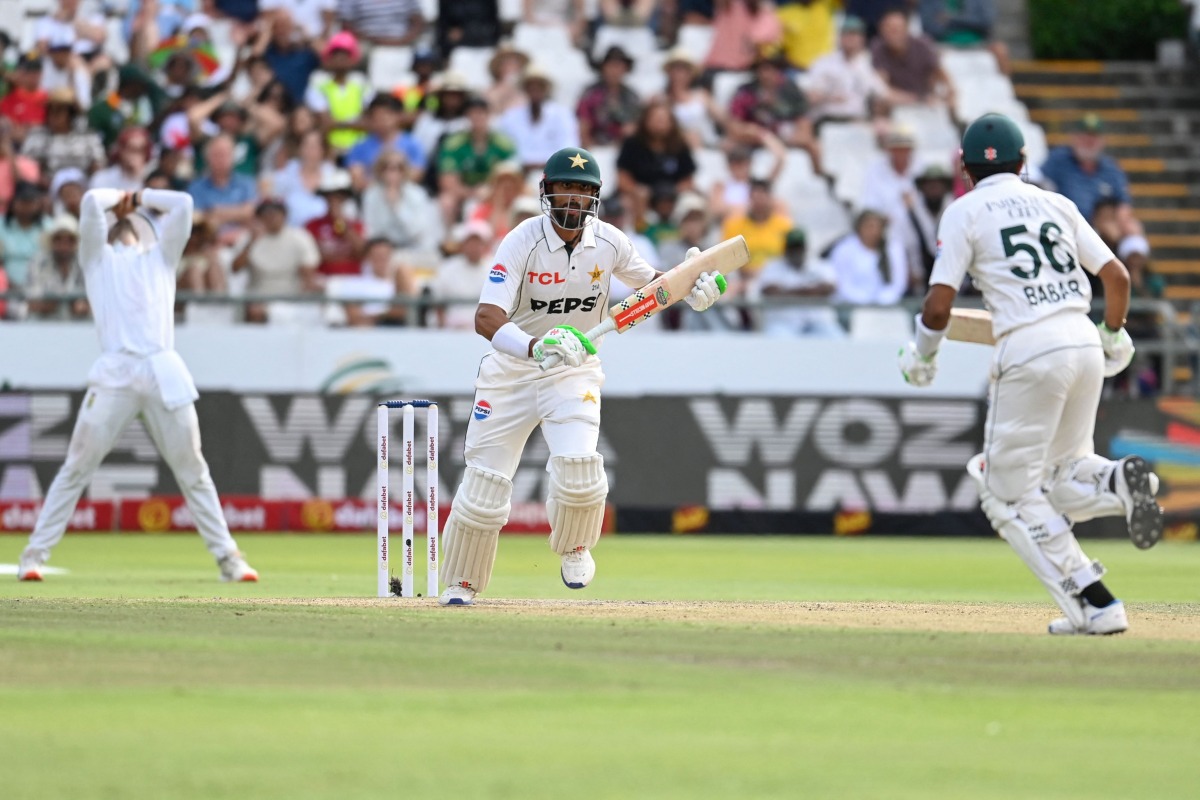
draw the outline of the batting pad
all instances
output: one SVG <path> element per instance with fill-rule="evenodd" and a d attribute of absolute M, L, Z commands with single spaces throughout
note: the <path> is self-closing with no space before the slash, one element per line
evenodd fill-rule
<path fill-rule="evenodd" d="M 1069 462 L 1056 468 L 1047 491 L 1047 497 L 1056 510 L 1067 515 L 1076 523 L 1100 517 L 1125 516 L 1126 510 L 1120 496 L 1108 488 L 1117 463 L 1097 455 L 1090 455 Z"/>
<path fill-rule="evenodd" d="M 443 550 L 442 571 L 446 586 L 465 584 L 481 593 L 489 583 L 496 554 L 499 533 L 508 520 L 513 483 L 508 478 L 496 472 L 468 466 L 465 471 L 443 531 Z"/>
<path fill-rule="evenodd" d="M 577 456 L 553 456 L 549 463 L 550 483 L 547 501 L 548 516 L 552 531 L 549 542 L 551 549 L 560 555 L 582 548 L 589 549 L 595 545 L 601 533 L 608 487 L 602 456 L 598 452 Z"/>

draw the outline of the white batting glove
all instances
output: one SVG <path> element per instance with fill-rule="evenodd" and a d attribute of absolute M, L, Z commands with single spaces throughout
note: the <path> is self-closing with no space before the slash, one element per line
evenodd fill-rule
<path fill-rule="evenodd" d="M 693 310 L 702 312 L 712 306 L 726 290 L 727 283 L 724 277 L 718 272 L 702 272 L 696 281 L 692 290 L 684 299 Z"/>
<path fill-rule="evenodd" d="M 1135 348 L 1127 330 L 1123 327 L 1114 332 L 1102 321 L 1097 327 L 1100 333 L 1105 360 L 1105 377 L 1112 377 L 1124 371 L 1130 364 L 1135 352 Z"/>
<path fill-rule="evenodd" d="M 596 348 L 585 335 L 572 326 L 561 326 L 553 328 L 543 337 L 534 344 L 532 356 L 534 361 L 540 364 L 552 356 L 557 356 L 556 363 L 563 363 L 570 367 L 580 366 L 588 357 L 596 352 Z"/>
<path fill-rule="evenodd" d="M 927 387 L 932 383 L 937 371 L 936 352 L 928 357 L 922 356 L 917 350 L 915 342 L 910 342 L 899 351 L 899 367 L 905 381 L 911 385 L 922 388 Z"/>

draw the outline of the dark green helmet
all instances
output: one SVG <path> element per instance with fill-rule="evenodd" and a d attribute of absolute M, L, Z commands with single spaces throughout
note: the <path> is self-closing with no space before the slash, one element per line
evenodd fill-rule
<path fill-rule="evenodd" d="M 972 122 L 963 135 L 961 146 L 963 163 L 968 166 L 986 166 L 1019 162 L 1025 159 L 1024 138 L 1019 127 L 1008 117 L 995 113 L 988 113 Z"/>
<path fill-rule="evenodd" d="M 594 155 L 584 148 L 569 148 L 557 150 L 546 162 L 543 173 L 543 183 L 551 183 L 557 181 L 576 181 L 599 187 L 603 186 L 599 166 Z"/>

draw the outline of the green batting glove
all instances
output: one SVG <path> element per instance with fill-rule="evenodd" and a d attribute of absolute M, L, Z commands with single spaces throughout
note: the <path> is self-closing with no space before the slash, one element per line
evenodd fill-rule
<path fill-rule="evenodd" d="M 569 325 L 559 325 L 558 328 L 571 334 L 577 338 L 584 349 L 590 355 L 596 355 L 597 349 L 587 336 L 576 328 Z M 552 340 L 546 339 L 545 341 L 549 343 Z"/>
<path fill-rule="evenodd" d="M 726 292 L 728 285 L 726 278 L 719 272 L 715 272 L 713 275 L 715 282 L 722 296 Z"/>

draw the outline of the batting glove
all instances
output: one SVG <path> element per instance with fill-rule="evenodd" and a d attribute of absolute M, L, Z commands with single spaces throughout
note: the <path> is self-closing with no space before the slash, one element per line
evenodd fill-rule
<path fill-rule="evenodd" d="M 698 278 L 692 290 L 684 299 L 693 310 L 702 312 L 712 306 L 727 289 L 727 280 L 718 272 L 702 272 Z"/>
<path fill-rule="evenodd" d="M 1105 377 L 1112 377 L 1124 371 L 1130 364 L 1135 352 L 1135 348 L 1127 330 L 1123 327 L 1114 332 L 1102 321 L 1097 327 L 1100 333 L 1105 360 Z"/>
<path fill-rule="evenodd" d="M 590 355 L 594 355 L 597 351 L 594 344 L 581 331 L 570 325 L 554 327 L 533 346 L 533 360 L 540 364 L 544 362 L 551 356 L 557 356 L 556 364 L 560 358 L 561 362 L 571 367 L 580 366 Z"/>
<path fill-rule="evenodd" d="M 899 351 L 899 364 L 900 370 L 906 382 L 914 386 L 923 388 L 930 386 L 937 372 L 936 352 L 928 357 L 922 356 L 917 350 L 915 342 L 910 342 Z"/>

